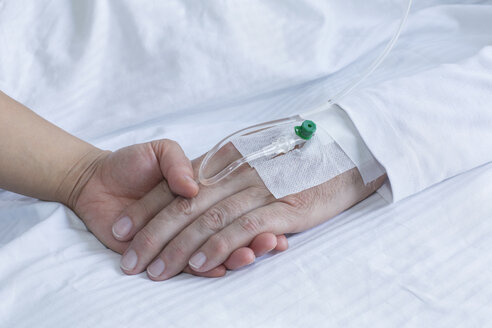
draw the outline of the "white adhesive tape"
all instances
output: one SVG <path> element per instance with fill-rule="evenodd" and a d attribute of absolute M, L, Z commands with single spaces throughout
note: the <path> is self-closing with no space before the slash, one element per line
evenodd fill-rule
<path fill-rule="evenodd" d="M 302 148 L 293 150 L 285 154 L 269 159 L 260 159 L 249 163 L 257 172 L 265 185 L 276 199 L 302 191 L 321 184 L 356 166 L 332 138 L 324 130 L 319 130 L 314 137 L 305 144 Z M 295 123 L 264 130 L 250 135 L 234 138 L 232 142 L 239 152 L 244 156 L 266 146 L 288 131 L 294 131 Z"/>

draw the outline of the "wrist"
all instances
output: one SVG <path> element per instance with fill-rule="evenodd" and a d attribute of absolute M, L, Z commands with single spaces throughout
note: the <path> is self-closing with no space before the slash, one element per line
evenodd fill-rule
<path fill-rule="evenodd" d="M 78 198 L 82 190 L 89 181 L 97 172 L 101 162 L 112 152 L 108 151 L 105 151 L 95 147 L 92 147 L 81 155 L 79 159 L 75 161 L 69 169 L 64 177 L 59 184 L 55 194 L 55 201 L 62 203 L 74 210 Z"/>

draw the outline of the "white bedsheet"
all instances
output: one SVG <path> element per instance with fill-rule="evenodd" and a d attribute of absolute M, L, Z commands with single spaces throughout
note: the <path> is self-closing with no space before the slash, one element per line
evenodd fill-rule
<path fill-rule="evenodd" d="M 101 245 L 72 212 L 59 204 L 43 202 L 0 191 L 0 327 L 142 327 L 249 327 L 253 326 L 276 327 L 362 327 L 489 327 L 492 319 L 492 165 L 487 165 L 448 180 L 398 203 L 389 205 L 377 194 L 319 227 L 289 237 L 290 249 L 286 252 L 258 259 L 255 264 L 219 279 L 205 279 L 183 274 L 165 282 L 152 282 L 144 275 L 126 276 L 119 270 L 119 256 Z M 198 48 L 185 47 L 177 36 L 185 37 L 190 29 L 199 33 L 204 26 L 211 28 L 195 38 L 207 37 L 208 43 L 216 41 L 209 16 L 225 26 L 252 22 L 229 22 L 226 14 L 234 15 L 234 8 L 222 8 L 217 1 L 209 9 L 183 1 L 168 1 L 151 10 L 144 10 L 140 2 L 80 1 L 40 1 L 27 3 L 13 0 L 0 2 L 0 89 L 26 104 L 51 121 L 100 147 L 114 149 L 130 144 L 165 137 L 177 139 L 191 158 L 201 154 L 226 134 L 253 123 L 286 116 L 321 102 L 329 93 L 328 65 L 313 53 L 330 53 L 325 47 L 302 52 L 308 41 L 285 55 L 290 57 L 268 63 L 271 53 L 257 53 L 255 60 L 234 57 L 242 49 L 231 40 L 238 40 L 241 30 L 232 30 L 217 62 L 195 59 L 192 63 L 198 78 L 186 66 L 189 54 L 207 53 L 209 44 L 186 41 Z M 457 41 L 446 35 L 439 47 L 421 45 L 422 57 L 406 59 L 407 66 L 387 66 L 374 75 L 373 80 L 387 79 L 391 75 L 404 75 L 432 64 L 432 51 L 438 52 Z M 312 8 L 317 1 L 298 2 L 285 12 L 257 5 L 256 10 L 287 16 L 295 29 L 295 12 L 310 22 L 301 25 L 316 32 L 322 19 Z M 300 35 L 286 35 L 275 45 L 261 43 L 254 46 L 273 51 L 300 40 Z M 419 21 L 433 21 L 432 0 L 417 6 Z M 388 63 L 396 64 L 406 52 L 397 49 Z M 246 65 L 229 81 L 227 73 L 236 65 Z M 271 24 L 250 13 L 255 24 Z M 220 62 L 233 56 L 237 61 L 222 67 Z M 179 14 L 160 17 L 162 10 L 174 10 Z M 161 30 L 176 37 L 162 40 Z M 411 39 L 404 35 L 402 44 L 411 44 Z M 463 55 L 473 49 L 461 49 Z"/>
<path fill-rule="evenodd" d="M 318 325 L 325 327 L 487 327 L 491 323 L 492 277 L 492 203 L 489 198 L 492 193 L 492 164 L 443 183 L 425 192 L 390 206 L 377 194 L 321 226 L 289 238 L 290 248 L 287 252 L 261 258 L 253 265 L 219 279 L 199 278 L 184 274 L 165 282 L 157 283 L 148 280 L 145 275 L 125 276 L 119 269 L 119 256 L 101 245 L 72 212 L 57 204 L 16 200 L 2 201 L 0 207 L 0 226 L 2 245 L 0 249 L 0 321 L 2 327 L 113 327 L 119 325 L 126 327 L 229 327 L 276 326 L 309 327 Z"/>

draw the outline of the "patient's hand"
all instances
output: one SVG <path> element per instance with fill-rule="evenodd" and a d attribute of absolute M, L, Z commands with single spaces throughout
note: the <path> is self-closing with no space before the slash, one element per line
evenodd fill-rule
<path fill-rule="evenodd" d="M 82 219 L 90 231 L 104 244 L 116 252 L 123 253 L 129 245 L 128 241 L 123 242 L 115 239 L 112 234 L 112 227 L 115 222 L 122 217 L 124 210 L 129 206 L 130 212 L 125 215 L 132 214 L 136 211 L 140 212 L 139 220 L 149 220 L 177 197 L 171 191 L 168 186 L 177 194 L 187 197 L 193 197 L 198 191 L 198 187 L 192 178 L 193 174 L 191 164 L 177 144 L 169 140 L 161 140 L 145 144 L 135 145 L 121 149 L 113 153 L 109 152 L 100 157 L 90 170 L 90 176 L 83 181 L 80 193 L 71 206 Z M 248 264 L 248 257 L 253 251 L 249 249 L 238 251 L 229 265 L 232 268 Z M 259 238 L 252 246 L 263 250 L 267 244 L 277 243 L 277 238 L 267 235 Z M 225 267 L 220 264 L 214 269 L 204 276 L 220 276 L 225 274 Z M 119 227 L 119 232 L 124 233 L 125 225 Z M 187 272 L 196 273 L 187 268 Z"/>
<path fill-rule="evenodd" d="M 135 227 L 127 236 L 119 236 L 120 240 L 128 240 L 133 239 L 122 260 L 121 265 L 126 274 L 136 274 L 146 270 L 152 280 L 164 280 L 176 275 L 189 265 L 197 272 L 206 272 L 223 263 L 232 266 L 236 260 L 231 254 L 240 251 L 258 236 L 272 238 L 272 233 L 278 235 L 303 231 L 325 221 L 372 194 L 384 182 L 384 176 L 365 186 L 357 170 L 353 169 L 323 184 L 293 195 L 277 200 L 272 196 L 254 170 L 248 166 L 243 166 L 231 176 L 217 185 L 201 187 L 198 195 L 191 199 L 178 197 L 157 213 L 150 222 L 135 217 L 133 223 Z M 239 155 L 233 146 L 228 148 L 227 153 L 235 153 L 233 157 Z M 194 166 L 195 172 L 199 163 L 195 161 Z"/>

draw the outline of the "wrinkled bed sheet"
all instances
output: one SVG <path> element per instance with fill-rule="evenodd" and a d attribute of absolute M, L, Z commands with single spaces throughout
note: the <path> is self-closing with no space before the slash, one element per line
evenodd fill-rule
<path fill-rule="evenodd" d="M 264 256 L 250 266 L 219 279 L 205 279 L 183 274 L 165 282 L 152 282 L 144 275 L 126 276 L 119 270 L 119 255 L 105 248 L 70 210 L 59 204 L 38 201 L 0 190 L 0 327 L 142 327 L 172 326 L 179 327 L 249 327 L 253 326 L 278 327 L 404 327 L 485 327 L 492 321 L 492 165 L 487 165 L 448 180 L 396 204 L 389 204 L 376 194 L 319 227 L 289 237 L 290 249 L 284 253 Z M 234 81 L 228 81 L 220 63 L 197 61 L 185 57 L 190 53 L 177 37 L 160 42 L 151 27 L 161 18 L 148 11 L 145 20 L 125 2 L 40 1 L 27 7 L 22 1 L 0 1 L 0 40 L 3 53 L 0 57 L 0 89 L 26 104 L 51 121 L 100 147 L 114 149 L 131 144 L 164 137 L 177 139 L 191 158 L 203 153 L 223 136 L 247 125 L 289 115 L 325 99 L 329 82 L 312 58 L 297 58 L 299 63 L 310 63 L 301 74 L 286 64 L 272 63 L 239 59 L 226 65 L 246 65 L 244 71 L 255 68 L 259 73 L 252 79 L 241 79 L 242 68 Z M 162 29 L 175 27 L 177 31 L 200 30 L 186 18 L 195 15 L 186 2 L 170 1 L 165 5 L 182 7 L 174 22 L 163 22 Z M 409 73 L 404 70 L 382 70 L 374 78 Z M 430 63 L 415 56 L 409 66 L 416 70 Z M 312 19 L 315 28 L 317 16 L 300 5 L 296 10 Z M 207 43 L 198 44 L 195 54 L 207 51 Z M 201 35 L 214 43 L 216 34 Z M 287 55 L 294 59 L 301 53 L 293 51 Z M 231 30 L 231 40 L 238 38 L 237 31 Z M 189 86 L 206 82 L 202 89 Z M 197 80 L 184 64 L 191 65 Z M 36 29 L 27 22 L 38 22 Z M 259 54 L 264 60 L 271 54 Z M 396 56 L 389 63 L 399 62 Z"/>

